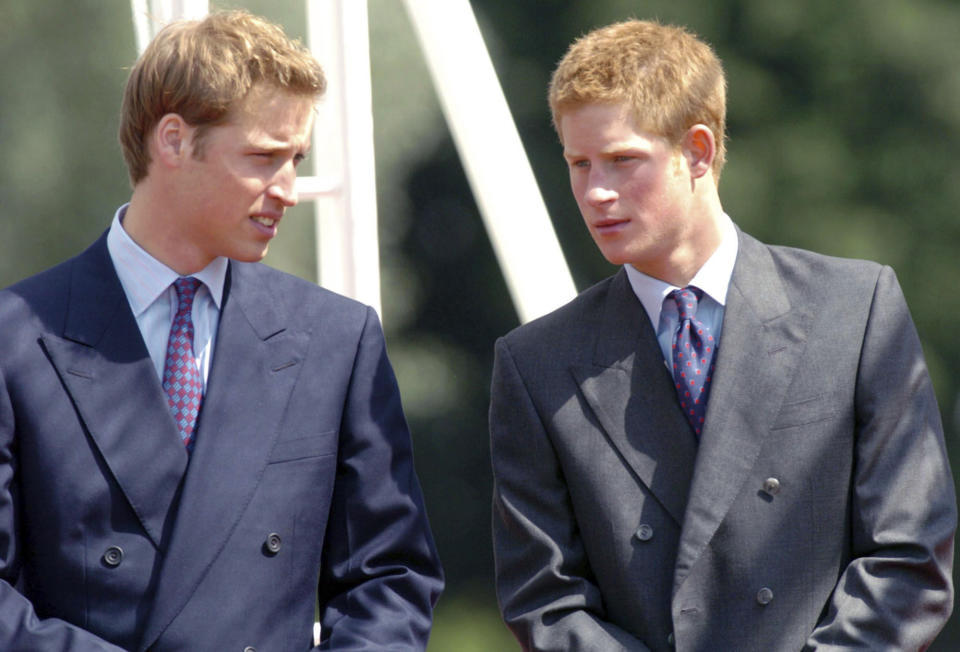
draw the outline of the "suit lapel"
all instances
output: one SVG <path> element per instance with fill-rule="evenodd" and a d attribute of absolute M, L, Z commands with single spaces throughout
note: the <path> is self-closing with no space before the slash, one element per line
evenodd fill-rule
<path fill-rule="evenodd" d="M 676 394 L 653 329 L 630 285 L 625 273 L 622 269 L 612 280 L 598 331 L 593 366 L 576 366 L 572 370 L 584 396 L 613 445 L 640 480 L 678 523 L 682 523 L 696 455 L 696 440 L 677 403 Z"/>
<path fill-rule="evenodd" d="M 740 249 L 727 298 L 717 364 L 677 556 L 674 585 L 675 593 L 707 545 L 742 488 L 782 402 L 805 344 L 807 316 L 789 302 L 767 247 L 739 231 Z"/>
<path fill-rule="evenodd" d="M 199 419 L 197 442 L 188 468 L 172 538 L 159 577 L 154 606 L 142 642 L 144 647 L 150 646 L 186 604 L 206 572 L 225 545 L 255 491 L 280 428 L 280 423 L 306 351 L 309 334 L 286 331 L 286 315 L 282 314 L 269 286 L 255 266 L 231 262 L 225 298 L 221 311 L 212 369 Z"/>
<path fill-rule="evenodd" d="M 106 238 L 102 238 L 73 261 L 71 286 L 63 337 L 43 336 L 43 344 L 93 441 L 148 535 L 156 546 L 160 547 L 187 461 L 155 370 L 108 254 Z"/>

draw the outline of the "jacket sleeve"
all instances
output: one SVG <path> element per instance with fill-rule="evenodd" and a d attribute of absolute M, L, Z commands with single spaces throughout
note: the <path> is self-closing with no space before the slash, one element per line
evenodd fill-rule
<path fill-rule="evenodd" d="M 505 340 L 501 339 L 496 344 L 489 415 L 494 483 L 493 510 L 493 534 L 498 601 L 505 621 L 525 650 L 579 652 L 645 651 L 649 649 L 640 640 L 606 620 L 602 597 L 590 569 L 559 461 Z"/>
<path fill-rule="evenodd" d="M 425 650 L 432 619 L 432 611 L 443 586 L 443 576 L 428 523 L 423 499 L 414 468 L 411 440 L 402 409 L 398 387 L 387 355 L 383 334 L 376 313 L 368 307 L 350 382 L 341 430 L 341 442 L 318 593 L 322 624 L 320 649 L 380 650 L 384 649 Z"/>
<path fill-rule="evenodd" d="M 122 652 L 122 649 L 107 642 L 88 632 L 57 618 L 40 618 L 29 600 L 15 588 L 21 580 L 21 553 L 18 532 L 18 497 L 16 419 L 3 373 L 0 368 L 0 649 L 10 652 L 46 650 L 55 650 L 67 652 Z"/>
<path fill-rule="evenodd" d="M 952 610 L 953 592 L 951 573 L 957 513 L 953 481 L 948 464 L 938 409 L 917 334 L 893 271 L 884 267 L 877 282 L 861 352 L 855 398 L 856 420 L 854 471 L 851 486 L 851 558 L 842 574 L 820 621 L 808 640 L 806 649 L 925 649 L 944 625 Z"/>

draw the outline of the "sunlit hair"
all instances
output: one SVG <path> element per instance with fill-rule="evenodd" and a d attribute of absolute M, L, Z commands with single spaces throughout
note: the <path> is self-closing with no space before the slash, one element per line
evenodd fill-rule
<path fill-rule="evenodd" d="M 711 47 L 683 28 L 649 21 L 630 20 L 597 29 L 576 40 L 559 63 L 551 78 L 548 97 L 555 127 L 559 135 L 560 118 L 565 111 L 590 103 L 628 103 L 639 128 L 657 133 L 677 145 L 691 126 L 704 123 L 715 135 L 717 152 L 713 164 L 714 174 L 718 179 L 725 160 L 726 81 L 721 63 Z"/>
<path fill-rule="evenodd" d="M 297 41 L 289 39 L 279 26 L 244 11 L 215 12 L 199 21 L 178 21 L 164 27 L 146 48 L 131 70 L 123 96 L 119 137 L 132 185 L 146 177 L 150 161 L 148 136 L 163 116 L 169 113 L 179 114 L 187 123 L 196 128 L 197 157 L 202 156 L 203 138 L 209 127 L 226 122 L 232 110 L 245 99 L 254 86 L 265 83 L 292 94 L 319 97 L 327 85 L 322 69 L 310 52 Z"/>

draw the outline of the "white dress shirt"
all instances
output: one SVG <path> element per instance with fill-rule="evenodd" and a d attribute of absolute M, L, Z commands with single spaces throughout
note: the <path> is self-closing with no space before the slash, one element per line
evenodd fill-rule
<path fill-rule="evenodd" d="M 107 238 L 108 251 L 159 378 L 162 379 L 170 328 L 177 310 L 178 298 L 172 283 L 179 277 L 177 273 L 150 255 L 129 236 L 121 224 L 128 204 L 118 209 L 113 219 Z M 191 275 L 201 281 L 191 310 L 194 329 L 193 351 L 203 380 L 205 390 L 212 360 L 228 262 L 226 258 L 218 257 L 202 270 Z"/>
<path fill-rule="evenodd" d="M 727 293 L 738 250 L 738 240 L 736 230 L 730 217 L 723 213 L 721 221 L 721 242 L 714 252 L 697 272 L 688 284 L 703 290 L 703 296 L 698 303 L 696 318 L 709 328 L 719 346 Z M 672 345 L 679 318 L 675 301 L 663 301 L 678 287 L 644 274 L 629 264 L 625 266 L 632 289 L 642 304 L 656 332 L 658 340 L 667 368 L 672 369 Z"/>

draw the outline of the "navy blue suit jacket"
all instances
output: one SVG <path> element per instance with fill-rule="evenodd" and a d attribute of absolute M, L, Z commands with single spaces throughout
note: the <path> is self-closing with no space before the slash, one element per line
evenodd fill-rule
<path fill-rule="evenodd" d="M 113 267 L 103 237 L 80 256 L 0 292 L 0 646 L 2 650 L 238 650 L 284 651 L 310 648 L 315 605 L 319 601 L 324 649 L 422 649 L 426 645 L 432 610 L 444 583 L 413 467 L 410 438 L 380 325 L 372 309 L 260 264 L 230 263 L 213 364 L 198 424 L 196 446 L 189 459 L 181 443 L 158 378 Z"/>

